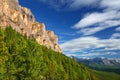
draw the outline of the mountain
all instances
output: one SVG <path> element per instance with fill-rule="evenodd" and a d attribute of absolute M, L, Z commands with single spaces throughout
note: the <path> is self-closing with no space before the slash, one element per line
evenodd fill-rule
<path fill-rule="evenodd" d="M 63 54 L 61 54 L 62 52 L 58 44 L 58 39 L 54 32 L 45 29 L 45 25 L 42 23 L 36 22 L 34 17 L 29 9 L 26 8 L 19 5 L 18 0 L 0 0 L 0 80 L 104 80 L 102 77 L 103 75 L 101 76 L 98 71 L 96 76 L 94 71 L 86 67 L 82 64 L 78 64 L 75 60 L 68 57 Z M 115 74 L 114 73 L 114 78 L 110 76 L 108 79 L 105 78 L 105 80 L 113 80 L 119 80 L 119 76 Z"/>
<path fill-rule="evenodd" d="M 87 68 L 83 65 L 78 64 L 75 60 L 71 59 L 68 57 L 59 53 L 62 53 L 62 51 L 59 46 L 58 43 L 58 37 L 53 33 L 55 32 L 51 31 L 45 29 L 45 25 L 42 23 L 36 22 L 34 17 L 29 9 L 26 8 L 19 5 L 18 0 L 0 0 L 0 80 L 96 80 L 96 77 L 90 72 L 88 68 Z"/>
<path fill-rule="evenodd" d="M 120 74 L 120 59 L 114 59 L 100 58 L 87 59 L 79 58 L 75 58 L 75 59 L 78 63 L 82 63 L 86 65 L 88 67 L 92 69 L 99 70 L 99 71 L 112 72 L 119 74 Z"/>
<path fill-rule="evenodd" d="M 76 58 L 77 62 L 81 63 L 85 63 L 86 65 L 91 64 L 97 64 L 109 66 L 120 66 L 120 59 L 110 59 L 104 58 L 100 58 L 86 59 L 80 58 Z"/>
<path fill-rule="evenodd" d="M 61 53 L 62 51 L 59 46 L 58 43 L 58 38 L 54 33 L 53 31 L 47 30 L 46 31 L 45 25 L 44 23 L 40 23 L 34 20 L 36 19 L 34 17 L 30 10 L 26 8 L 19 5 L 18 0 L 0 0 L 0 25 L 2 28 L 6 28 L 6 27 L 10 26 L 18 32 L 23 35 L 29 38 L 34 38 L 39 44 L 44 45 L 49 48 L 53 49 L 53 50 Z"/>
<path fill-rule="evenodd" d="M 98 80 L 91 72 L 90 70 L 83 65 L 82 64 L 78 64 L 75 60 L 68 57 L 64 55 L 47 48 L 47 47 L 38 44 L 35 39 L 29 39 L 26 37 L 20 34 L 14 30 L 10 27 L 6 27 L 8 28 L 2 29 L 0 27 L 0 80 Z"/>

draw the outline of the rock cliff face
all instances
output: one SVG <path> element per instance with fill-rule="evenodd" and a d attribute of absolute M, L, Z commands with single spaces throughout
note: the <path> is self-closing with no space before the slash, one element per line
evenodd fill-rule
<path fill-rule="evenodd" d="M 42 23 L 36 22 L 34 17 L 29 9 L 26 8 L 19 5 L 18 0 L 0 0 L 0 25 L 2 28 L 6 28 L 6 26 L 10 26 L 18 32 L 23 35 L 28 37 L 29 38 L 35 38 L 35 39 L 39 44 L 44 45 L 49 48 L 53 49 L 53 50 L 58 52 L 62 52 L 62 51 L 59 46 L 58 43 L 58 38 L 54 33 L 53 31 L 48 31 L 45 29 L 45 25 Z"/>

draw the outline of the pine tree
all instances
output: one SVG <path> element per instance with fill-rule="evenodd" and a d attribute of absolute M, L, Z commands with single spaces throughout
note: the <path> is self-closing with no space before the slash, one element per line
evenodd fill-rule
<path fill-rule="evenodd" d="M 5 65 L 7 60 L 8 60 L 8 51 L 6 46 L 5 45 L 4 38 L 4 34 L 2 29 L 1 28 L 0 26 L 0 80 L 4 78 L 5 77 L 6 69 Z"/>
<path fill-rule="evenodd" d="M 91 75 L 88 71 L 86 67 L 84 65 L 80 65 L 73 59 L 71 59 L 62 54 L 59 54 L 59 53 L 47 48 L 47 47 L 37 44 L 34 39 L 28 39 L 25 37 L 19 34 L 14 30 L 10 27 L 9 27 L 4 30 L 3 31 L 0 27 L 0 80 L 92 80 Z"/>
<path fill-rule="evenodd" d="M 5 62 L 7 59 L 7 48 L 5 46 L 4 39 L 4 35 L 2 29 L 0 27 L 0 64 L 6 63 Z"/>

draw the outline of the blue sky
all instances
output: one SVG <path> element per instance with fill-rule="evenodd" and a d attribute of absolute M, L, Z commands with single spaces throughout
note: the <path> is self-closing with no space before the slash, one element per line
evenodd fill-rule
<path fill-rule="evenodd" d="M 70 56 L 75 56 L 81 58 L 92 58 L 96 57 L 115 58 L 120 58 L 120 0 L 19 0 L 19 4 L 30 9 L 34 15 L 37 21 L 45 23 L 47 31 L 48 30 L 52 30 L 58 35 L 59 39 L 59 43 L 65 55 Z"/>

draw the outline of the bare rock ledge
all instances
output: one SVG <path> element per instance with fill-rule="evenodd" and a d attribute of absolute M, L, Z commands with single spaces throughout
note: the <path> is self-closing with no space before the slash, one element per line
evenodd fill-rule
<path fill-rule="evenodd" d="M 34 17 L 30 10 L 26 8 L 19 5 L 18 0 L 0 0 L 0 25 L 2 28 L 6 28 L 6 26 L 10 26 L 18 32 L 23 35 L 28 37 L 29 38 L 34 38 L 40 45 L 44 45 L 49 48 L 53 49 L 53 50 L 61 53 L 62 51 L 59 46 L 58 43 L 58 38 L 54 33 L 53 31 L 47 31 L 44 24 L 42 23 L 36 22 Z"/>

